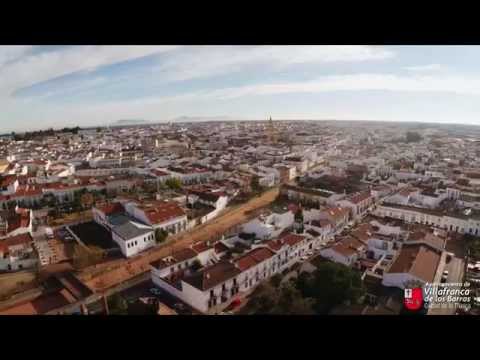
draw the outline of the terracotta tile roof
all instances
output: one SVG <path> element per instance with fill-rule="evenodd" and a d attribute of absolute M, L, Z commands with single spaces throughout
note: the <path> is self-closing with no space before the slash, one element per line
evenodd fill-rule
<path fill-rule="evenodd" d="M 175 218 L 185 216 L 186 214 L 184 210 L 174 201 L 168 202 L 158 202 L 152 203 L 145 205 L 141 205 L 139 208 L 143 210 L 145 214 L 152 224 L 160 224 Z"/>
<path fill-rule="evenodd" d="M 240 274 L 241 272 L 235 265 L 226 261 L 222 261 L 215 264 L 184 278 L 183 281 L 198 289 L 202 291 L 206 291 L 231 279 Z"/>
<path fill-rule="evenodd" d="M 4 251 L 2 252 L 8 251 L 8 247 L 15 246 L 23 244 L 27 245 L 33 242 L 33 240 L 29 233 L 25 234 L 22 234 L 10 237 L 0 240 L 0 251 Z"/>
<path fill-rule="evenodd" d="M 292 246 L 300 242 L 305 239 L 304 236 L 299 235 L 291 233 L 287 234 L 288 235 L 283 236 L 281 240 L 282 240 L 287 244 L 291 246 Z"/>
<path fill-rule="evenodd" d="M 210 245 L 205 241 L 201 242 L 199 242 L 193 245 L 192 248 L 196 253 L 200 253 L 212 248 L 213 246 L 214 245 Z"/>
<path fill-rule="evenodd" d="M 352 236 L 344 236 L 340 241 L 340 243 L 347 247 L 354 249 L 355 251 L 359 251 L 361 248 L 365 246 L 365 243 Z"/>
<path fill-rule="evenodd" d="M 286 244 L 283 240 L 279 239 L 275 240 L 271 240 L 266 243 L 267 246 L 274 251 L 279 251 L 282 247 L 286 245 Z"/>
<path fill-rule="evenodd" d="M 373 226 L 367 223 L 360 225 L 351 232 L 350 234 L 359 240 L 365 243 L 371 238 L 375 231 Z"/>
<path fill-rule="evenodd" d="M 122 213 L 124 212 L 124 208 L 122 204 L 117 202 L 109 204 L 102 206 L 96 208 L 106 215 L 111 215 L 117 213 Z"/>
<path fill-rule="evenodd" d="M 187 260 L 193 258 L 197 256 L 197 252 L 189 248 L 183 248 L 185 249 L 181 249 L 173 253 L 172 256 L 176 262 L 179 262 Z"/>
<path fill-rule="evenodd" d="M 19 186 L 16 191 L 15 194 L 15 196 L 31 196 L 40 195 L 42 194 L 42 190 L 41 187 L 33 185 L 27 185 L 25 186 Z"/>
<path fill-rule="evenodd" d="M 360 193 L 354 194 L 348 197 L 347 200 L 355 204 L 357 204 L 371 197 L 370 193 L 368 192 L 362 192 Z"/>
<path fill-rule="evenodd" d="M 386 273 L 408 273 L 417 277 L 427 282 L 433 282 L 441 256 L 440 251 L 439 251 L 427 245 L 419 244 L 415 244 L 411 245 L 405 244 L 402 248 L 398 256 L 390 268 Z"/>
<path fill-rule="evenodd" d="M 8 175 L 6 176 L 1 178 L 0 181 L 0 187 L 7 187 L 12 184 L 16 181 L 16 176 L 14 175 Z"/>
<path fill-rule="evenodd" d="M 228 251 L 229 249 L 226 245 L 221 242 L 216 242 L 214 246 L 215 252 L 216 253 L 218 254 L 221 253 Z"/>
<path fill-rule="evenodd" d="M 264 247 L 260 247 L 262 248 L 257 248 L 242 256 L 234 261 L 235 265 L 242 271 L 244 271 L 262 262 L 275 255 L 275 253 L 271 249 Z"/>
<path fill-rule="evenodd" d="M 0 217 L 7 220 L 8 224 L 7 233 L 10 233 L 22 227 L 24 228 L 29 226 L 30 222 L 30 213 L 28 209 L 17 208 L 17 211 L 12 210 L 8 210 L 0 211 Z"/>
<path fill-rule="evenodd" d="M 356 251 L 350 247 L 345 245 L 340 242 L 332 246 L 331 249 L 336 252 L 344 256 L 348 257 L 356 253 Z"/>

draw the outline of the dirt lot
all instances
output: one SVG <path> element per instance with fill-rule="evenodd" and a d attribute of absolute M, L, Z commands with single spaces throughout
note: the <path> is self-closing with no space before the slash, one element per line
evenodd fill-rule
<path fill-rule="evenodd" d="M 110 263 L 87 268 L 80 273 L 79 277 L 92 291 L 96 292 L 103 291 L 123 281 L 127 280 L 144 272 L 149 271 L 149 264 L 154 261 L 162 258 L 171 254 L 174 250 L 182 248 L 194 243 L 216 238 L 226 231 L 237 225 L 248 221 L 254 214 L 248 212 L 268 205 L 278 196 L 278 188 L 274 188 L 242 205 L 229 209 L 226 212 L 210 222 L 201 225 L 168 241 L 164 246 L 154 248 L 141 254 L 134 258 L 119 260 Z"/>
<path fill-rule="evenodd" d="M 14 294 L 34 288 L 37 284 L 37 277 L 35 271 L 24 270 L 26 271 L 22 271 L 11 273 L 0 274 L 0 298 L 7 298 Z"/>
<path fill-rule="evenodd" d="M 60 218 L 53 219 L 51 218 L 48 219 L 48 225 L 50 226 L 57 227 L 66 225 L 70 225 L 76 223 L 80 223 L 92 220 L 92 215 L 91 210 L 85 210 L 87 211 L 77 213 L 67 214 Z"/>

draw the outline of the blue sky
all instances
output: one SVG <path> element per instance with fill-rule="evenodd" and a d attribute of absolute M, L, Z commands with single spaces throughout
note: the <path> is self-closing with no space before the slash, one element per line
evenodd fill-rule
<path fill-rule="evenodd" d="M 329 119 L 442 122 L 480 124 L 480 46 L 0 46 L 0 132 L 34 130 L 48 127 L 105 125 L 120 119 L 144 119 L 154 121 L 166 121 L 182 116 L 196 116 L 209 117 L 226 116 L 233 119 L 261 119 L 269 117 L 287 119 Z"/>

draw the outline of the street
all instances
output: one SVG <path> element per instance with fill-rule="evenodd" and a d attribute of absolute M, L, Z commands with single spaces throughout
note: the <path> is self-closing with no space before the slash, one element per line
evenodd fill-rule
<path fill-rule="evenodd" d="M 464 260 L 457 257 L 453 257 L 450 262 L 446 264 L 445 269 L 449 271 L 446 283 L 463 283 L 464 265 Z M 453 306 L 446 308 L 436 308 L 428 310 L 428 315 L 454 315 L 456 312 L 456 308 Z"/>

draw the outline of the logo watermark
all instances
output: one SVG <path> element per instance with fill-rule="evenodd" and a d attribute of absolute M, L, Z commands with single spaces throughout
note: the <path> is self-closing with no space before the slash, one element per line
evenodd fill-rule
<path fill-rule="evenodd" d="M 465 282 L 466 283 L 427 283 L 422 286 L 424 287 L 406 288 L 404 291 L 404 304 L 407 309 L 412 310 L 420 310 L 422 307 L 426 309 L 462 309 L 467 311 L 471 308 L 471 304 L 474 296 L 474 292 L 469 283 Z"/>

